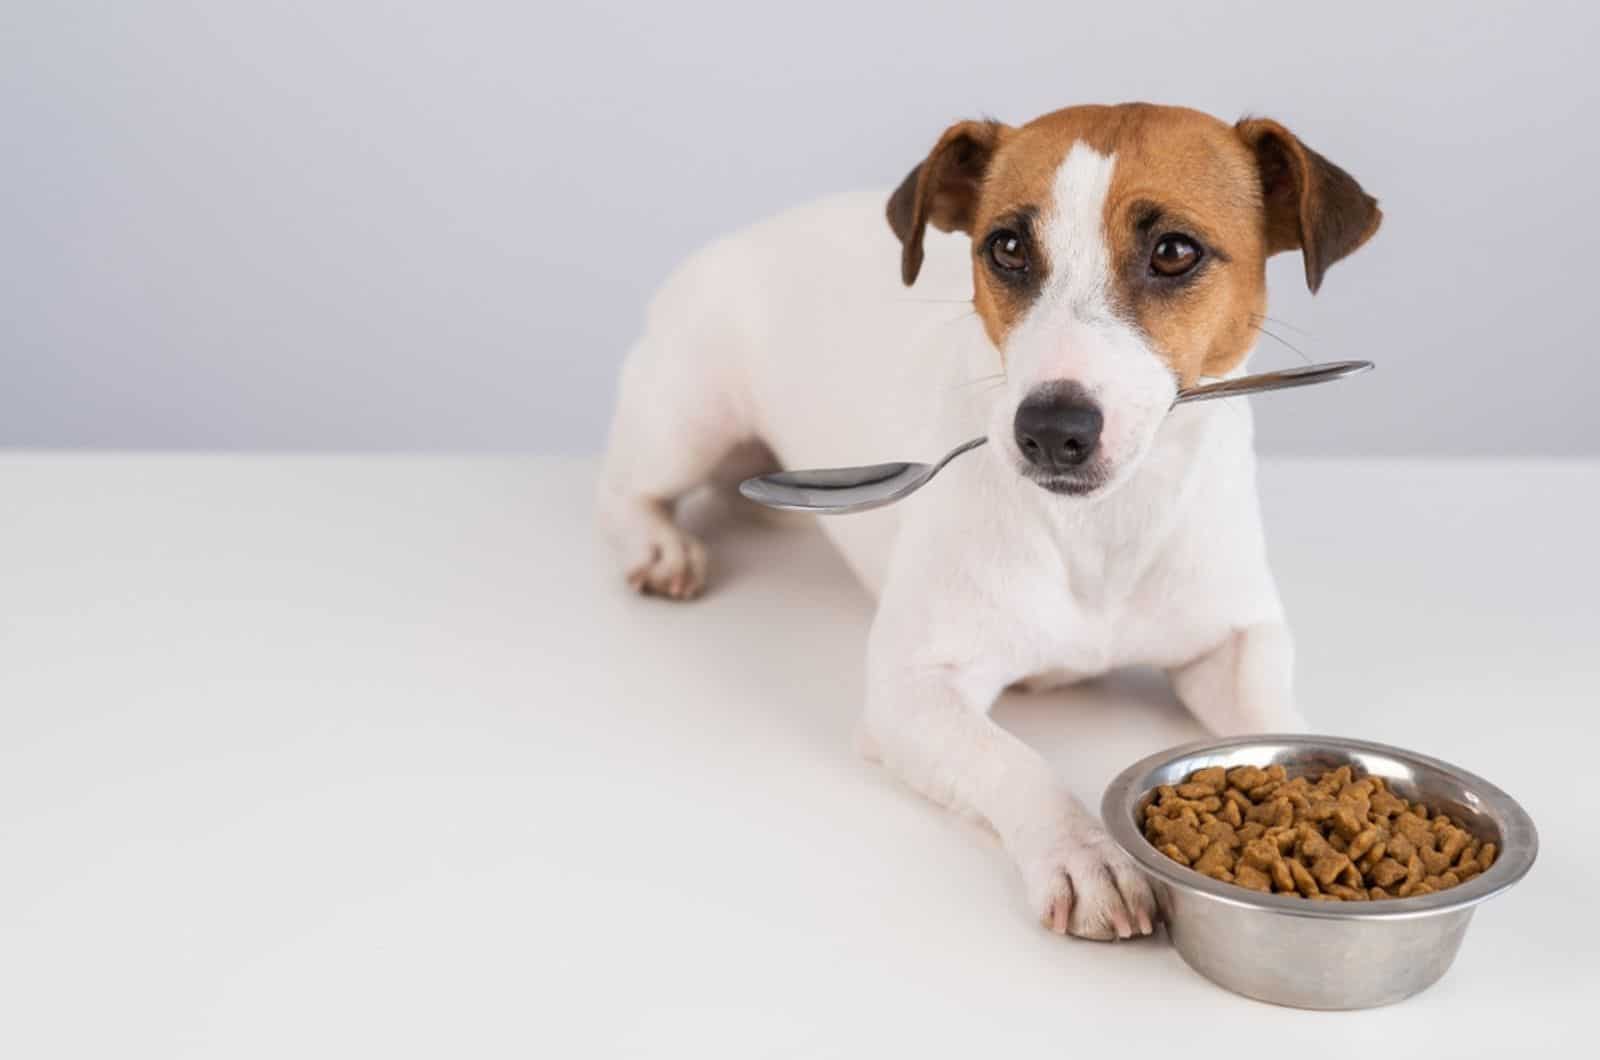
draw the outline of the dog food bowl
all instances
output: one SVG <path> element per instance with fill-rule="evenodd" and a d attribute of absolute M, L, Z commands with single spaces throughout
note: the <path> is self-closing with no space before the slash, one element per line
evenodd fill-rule
<path fill-rule="evenodd" d="M 1255 999 L 1298 1008 L 1336 1010 L 1375 1007 L 1401 1000 L 1435 983 L 1452 964 L 1477 904 L 1509 888 L 1527 873 L 1537 854 L 1537 834 L 1530 817 L 1509 795 L 1480 777 L 1438 760 L 1382 744 L 1323 736 L 1265 735 L 1190 744 L 1150 756 L 1125 770 L 1107 787 L 1101 810 L 1110 835 L 1151 880 L 1173 944 L 1188 965 L 1220 986 Z M 1444 811 L 1481 840 L 1497 843 L 1498 857 L 1487 871 L 1456 886 L 1420 897 L 1363 902 L 1319 902 L 1291 896 L 1261 893 L 1204 876 L 1166 857 L 1144 838 L 1139 813 L 1160 785 L 1177 784 L 1202 767 L 1281 764 L 1291 778 L 1350 765 L 1354 774 L 1381 776 L 1398 796 Z"/>

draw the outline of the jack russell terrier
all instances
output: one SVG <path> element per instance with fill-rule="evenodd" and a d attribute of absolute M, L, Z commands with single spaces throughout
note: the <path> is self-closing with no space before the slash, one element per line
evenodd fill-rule
<path fill-rule="evenodd" d="M 1192 110 L 1132 104 L 1066 108 L 1019 127 L 974 120 L 952 125 L 883 205 L 881 193 L 839 196 L 778 215 L 696 253 L 665 283 L 625 364 L 600 489 L 600 518 L 632 587 L 678 600 L 696 596 L 707 578 L 705 547 L 674 522 L 673 501 L 758 450 L 793 468 L 930 457 L 982 432 L 993 443 L 950 466 L 935 486 L 892 508 L 822 522 L 825 530 L 879 601 L 868 642 L 862 748 L 922 794 L 990 825 L 1019 867 L 1031 911 L 1052 931 L 1102 940 L 1150 932 L 1156 908 L 1149 886 L 1036 752 L 987 717 L 1007 686 L 1054 687 L 1134 664 L 1164 668 L 1187 709 L 1216 734 L 1303 729 L 1291 692 L 1292 644 L 1266 557 L 1257 498 L 1250 412 L 1242 401 L 1172 406 L 1179 388 L 1241 372 L 1264 316 L 1266 257 L 1298 248 L 1310 289 L 1377 230 L 1382 213 L 1354 179 L 1270 119 L 1228 124 Z"/>

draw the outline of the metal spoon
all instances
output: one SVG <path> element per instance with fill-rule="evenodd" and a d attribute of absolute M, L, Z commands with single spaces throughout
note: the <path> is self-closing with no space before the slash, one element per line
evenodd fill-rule
<path fill-rule="evenodd" d="M 772 508 L 820 514 L 843 514 L 873 509 L 897 502 L 922 487 L 953 459 L 986 443 L 987 437 L 977 437 L 953 449 L 936 463 L 896 462 L 854 467 L 783 471 L 746 479 L 739 487 L 743 497 Z M 1324 383 L 1369 370 L 1375 366 L 1369 361 L 1339 361 L 1250 375 L 1179 391 L 1173 405 Z"/>

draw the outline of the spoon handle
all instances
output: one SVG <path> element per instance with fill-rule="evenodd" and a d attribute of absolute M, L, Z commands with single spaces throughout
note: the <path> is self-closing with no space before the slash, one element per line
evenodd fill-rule
<path fill-rule="evenodd" d="M 1181 390 L 1175 399 L 1174 405 L 1195 401 L 1213 400 L 1237 395 L 1312 385 L 1367 371 L 1375 367 L 1371 361 L 1354 360 L 1322 363 L 1272 372 L 1251 375 Z"/>
<path fill-rule="evenodd" d="M 988 441 L 988 435 L 983 435 L 970 440 L 953 449 L 934 465 L 929 474 L 930 478 L 955 458 L 984 444 Z"/>
<path fill-rule="evenodd" d="M 746 498 L 769 507 L 821 514 L 839 514 L 875 508 L 894 503 L 925 485 L 935 474 L 955 458 L 986 443 L 986 435 L 962 443 L 933 465 L 902 462 L 855 467 L 782 471 L 747 479 L 738 487 Z M 1342 361 L 1246 376 L 1179 391 L 1173 404 L 1310 385 L 1335 379 L 1372 369 L 1371 361 Z"/>

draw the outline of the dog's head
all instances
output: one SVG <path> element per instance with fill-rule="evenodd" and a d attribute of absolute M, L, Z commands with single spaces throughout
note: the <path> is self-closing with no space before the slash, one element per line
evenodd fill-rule
<path fill-rule="evenodd" d="M 1050 491 L 1084 496 L 1110 487 L 1128 474 L 1145 453 L 1179 389 L 1232 370 L 1250 350 L 1265 307 L 1265 261 L 1277 251 L 1300 249 L 1310 290 L 1317 291 L 1326 269 L 1370 239 L 1382 219 L 1376 202 L 1347 174 L 1272 120 L 1250 119 L 1231 125 L 1187 109 L 1132 104 L 1067 108 L 1016 128 L 993 122 L 963 122 L 952 126 L 891 196 L 888 221 L 903 245 L 902 279 L 913 284 L 921 266 L 926 225 L 972 237 L 975 307 L 1006 368 L 1007 398 L 990 433 L 1025 475 Z"/>

